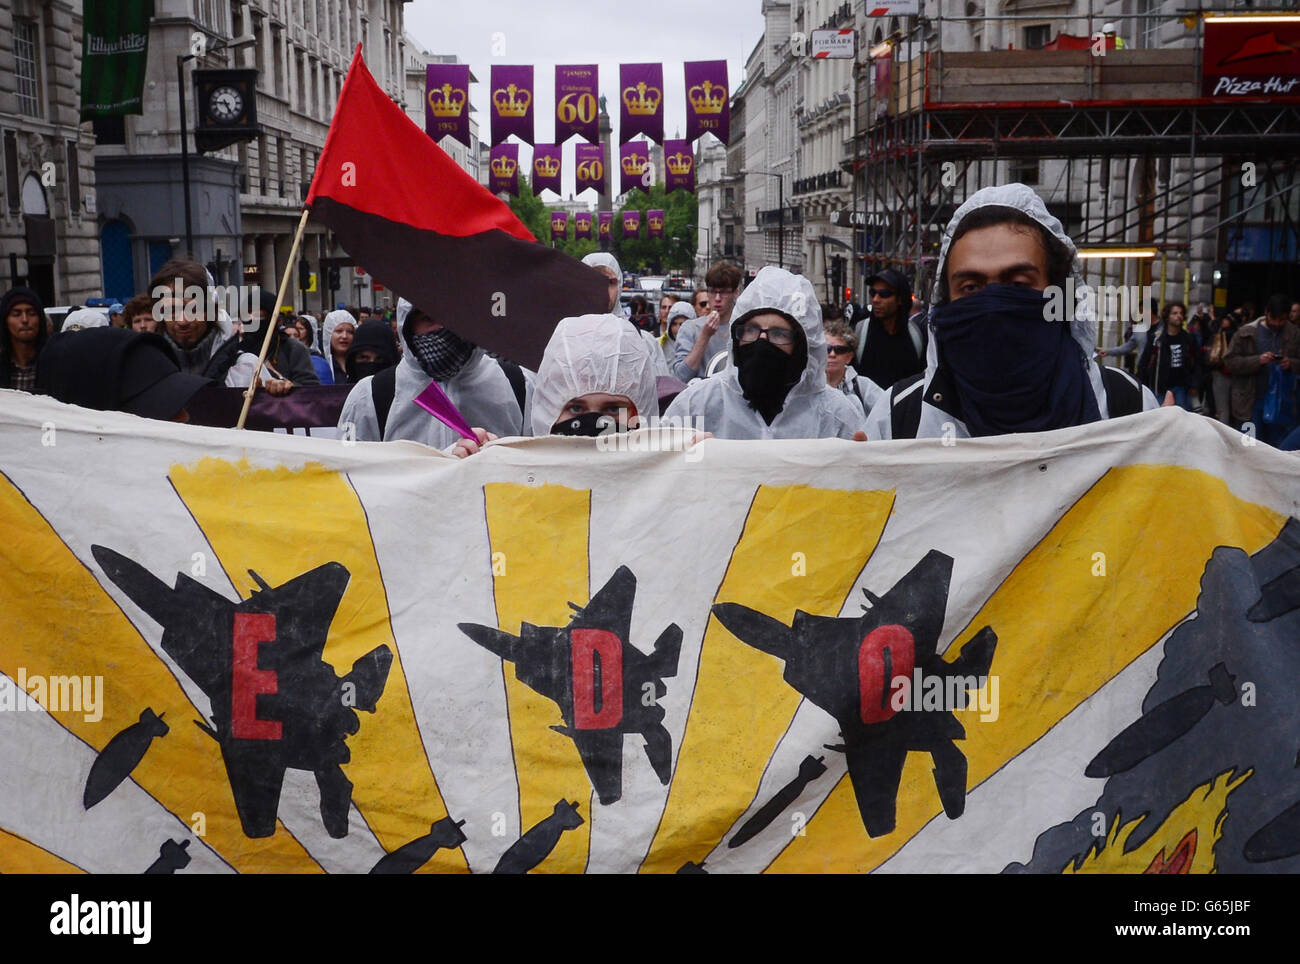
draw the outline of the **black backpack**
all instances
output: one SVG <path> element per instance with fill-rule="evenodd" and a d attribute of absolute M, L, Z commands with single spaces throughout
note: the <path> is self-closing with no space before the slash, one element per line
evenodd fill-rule
<path fill-rule="evenodd" d="M 898 381 L 888 395 L 891 406 L 891 437 L 895 439 L 914 439 L 919 426 L 924 392 L 923 388 L 916 388 L 900 400 L 895 400 L 904 392 L 922 380 L 925 373 L 920 373 Z M 1130 376 L 1116 368 L 1102 367 L 1102 379 L 1110 418 L 1139 413 L 1143 410 L 1142 387 Z"/>
<path fill-rule="evenodd" d="M 379 372 L 372 377 L 372 398 L 378 422 L 380 438 L 382 440 L 391 408 L 395 397 L 395 388 L 397 364 Z M 510 383 L 522 416 L 525 410 L 526 382 L 522 369 L 514 362 L 498 358 L 497 361 Z"/>

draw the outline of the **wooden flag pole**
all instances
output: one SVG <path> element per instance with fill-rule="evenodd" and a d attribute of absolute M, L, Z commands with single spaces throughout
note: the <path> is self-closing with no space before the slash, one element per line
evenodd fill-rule
<path fill-rule="evenodd" d="M 268 351 L 272 336 L 278 324 L 278 317 L 284 301 L 291 275 L 296 262 L 300 244 L 310 212 L 310 208 L 304 208 L 294 239 L 290 254 L 280 283 L 273 313 L 270 318 L 264 319 L 267 327 L 257 364 L 250 383 L 244 394 L 244 400 L 236 428 L 243 429 Z"/>

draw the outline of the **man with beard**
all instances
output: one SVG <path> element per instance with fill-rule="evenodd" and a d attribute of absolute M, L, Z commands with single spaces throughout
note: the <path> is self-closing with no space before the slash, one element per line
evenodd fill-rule
<path fill-rule="evenodd" d="M 150 281 L 148 290 L 154 301 L 153 314 L 161 324 L 158 331 L 171 350 L 181 372 L 207 378 L 227 387 L 248 387 L 257 365 L 257 355 L 241 351 L 239 337 L 230 318 L 219 310 L 209 291 L 210 278 L 202 265 L 189 259 L 173 259 L 162 266 Z M 260 378 L 271 395 L 285 395 L 292 387 L 292 382 L 274 377 L 264 370 Z"/>
<path fill-rule="evenodd" d="M 1158 407 L 1153 394 L 1117 368 L 1100 368 L 1095 361 L 1096 318 L 1067 305 L 1068 320 L 1055 320 L 1046 288 L 1067 289 L 1067 280 L 1073 276 L 1077 292 L 1083 285 L 1074 244 L 1032 188 L 1016 183 L 979 190 L 957 209 L 945 232 L 938 263 L 929 322 L 931 331 L 924 373 L 897 382 L 873 408 L 868 424 L 868 439 L 980 437 L 1069 427 Z"/>
<path fill-rule="evenodd" d="M 713 377 L 695 381 L 674 399 L 664 416 L 703 418 L 703 428 L 722 439 L 852 438 L 866 427 L 862 407 L 826 383 L 826 344 L 817 297 L 808 279 L 772 266 L 764 267 L 735 302 L 730 326 L 732 366 Z"/>
<path fill-rule="evenodd" d="M 359 380 L 344 403 L 338 426 L 343 436 L 365 441 L 409 440 L 448 450 L 461 436 L 415 403 L 415 398 L 434 380 L 471 426 L 480 427 L 494 436 L 527 436 L 531 410 L 532 374 L 512 362 L 495 359 L 472 343 L 468 342 L 405 299 L 398 300 L 397 318 L 405 349 L 398 364 Z"/>

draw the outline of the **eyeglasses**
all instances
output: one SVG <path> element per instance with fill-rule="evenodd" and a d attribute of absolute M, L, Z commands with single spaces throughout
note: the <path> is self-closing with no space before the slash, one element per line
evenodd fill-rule
<path fill-rule="evenodd" d="M 827 351 L 829 355 L 852 354 L 852 349 L 847 346 L 843 346 L 827 345 Z"/>
<path fill-rule="evenodd" d="M 888 298 L 893 297 L 895 293 L 892 289 L 873 288 L 869 290 L 870 297 Z"/>
<path fill-rule="evenodd" d="M 710 296 L 730 294 L 734 294 L 737 288 L 711 288 L 706 289 Z"/>
<path fill-rule="evenodd" d="M 765 334 L 769 343 L 780 346 L 795 344 L 795 332 L 791 329 L 771 327 L 766 329 L 756 324 L 746 324 L 738 332 L 740 344 L 756 342 L 760 336 Z"/>

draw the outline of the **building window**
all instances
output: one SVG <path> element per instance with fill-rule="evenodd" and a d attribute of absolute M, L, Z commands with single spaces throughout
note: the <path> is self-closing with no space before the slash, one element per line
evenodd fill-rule
<path fill-rule="evenodd" d="M 1025 27 L 1024 32 L 1024 49 L 1042 49 L 1051 39 L 1051 25 L 1034 25 Z"/>
<path fill-rule="evenodd" d="M 20 198 L 17 139 L 15 130 L 4 130 L 4 141 L 5 187 L 9 212 L 16 213 L 20 210 Z"/>
<path fill-rule="evenodd" d="M 1161 19 L 1158 15 L 1163 0 L 1138 0 L 1136 12 L 1140 15 L 1137 21 L 1137 30 L 1141 47 L 1149 49 L 1159 46 L 1158 34 L 1162 25 Z"/>
<path fill-rule="evenodd" d="M 15 75 L 17 87 L 17 100 L 19 112 L 26 115 L 36 117 L 42 116 L 40 109 L 41 100 L 39 66 L 39 37 L 37 25 L 33 21 L 21 20 L 14 20 L 14 33 Z"/>
<path fill-rule="evenodd" d="M 283 28 L 274 25 L 271 30 L 273 53 L 274 75 L 274 92 L 277 97 L 287 98 L 286 90 L 287 80 L 283 34 Z"/>
<path fill-rule="evenodd" d="M 1011 180 L 1028 185 L 1039 185 L 1040 171 L 1038 159 L 1013 160 L 1009 165 L 1009 175 Z"/>

